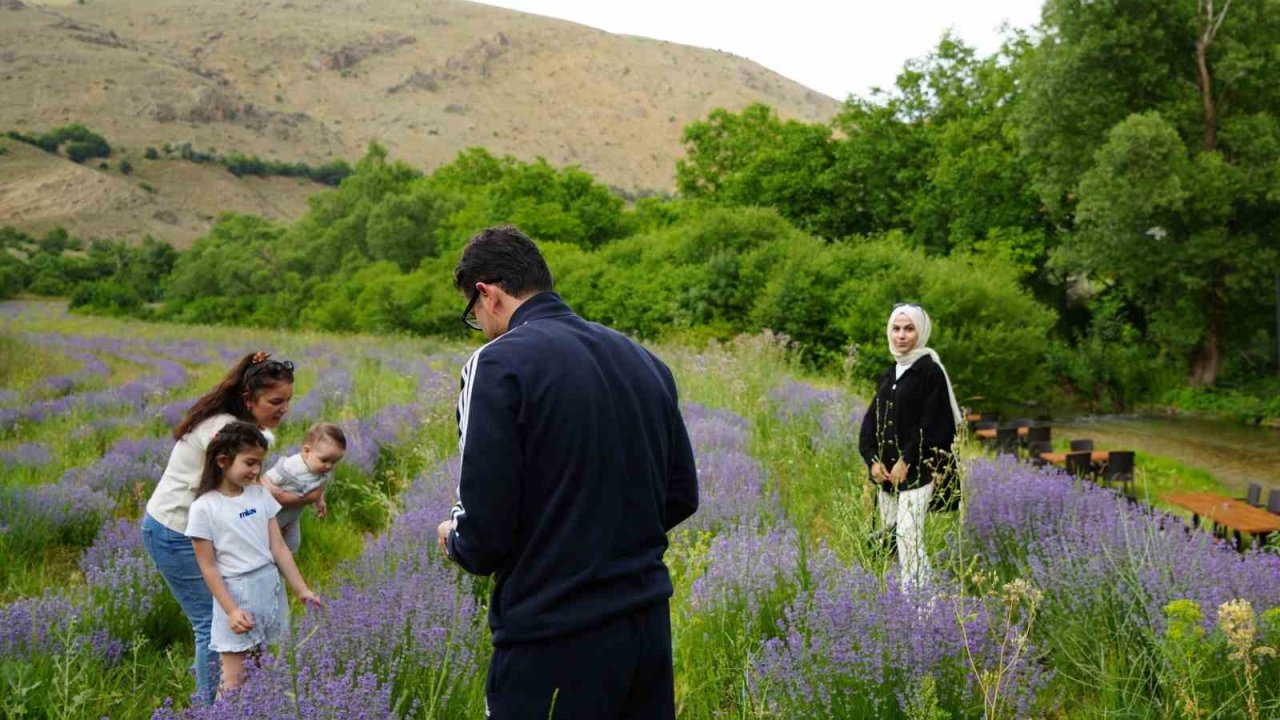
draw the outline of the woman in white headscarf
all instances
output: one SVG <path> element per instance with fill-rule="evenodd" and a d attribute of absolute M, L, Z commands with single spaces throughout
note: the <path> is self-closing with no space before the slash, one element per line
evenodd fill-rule
<path fill-rule="evenodd" d="M 938 355 L 928 345 L 932 328 L 928 314 L 917 304 L 900 304 L 892 309 L 887 326 L 889 349 L 895 361 L 879 379 L 876 395 L 861 424 L 860 452 L 869 469 L 872 481 L 879 486 L 879 504 L 882 526 L 895 534 L 903 586 L 928 583 L 932 571 L 924 545 L 924 524 L 937 478 L 943 477 L 953 462 L 952 447 L 961 415 L 952 386 Z"/>

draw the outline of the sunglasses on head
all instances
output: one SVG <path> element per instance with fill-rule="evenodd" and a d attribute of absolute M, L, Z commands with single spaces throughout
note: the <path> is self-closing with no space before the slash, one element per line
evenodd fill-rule
<path fill-rule="evenodd" d="M 262 362 L 251 365 L 245 370 L 244 381 L 246 384 L 253 378 L 264 373 L 270 376 L 286 375 L 292 377 L 295 367 L 293 362 L 288 360 L 282 360 L 269 359 Z"/>

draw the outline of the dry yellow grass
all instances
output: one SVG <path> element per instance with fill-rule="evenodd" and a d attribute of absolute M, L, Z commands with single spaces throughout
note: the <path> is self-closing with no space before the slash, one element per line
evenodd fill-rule
<path fill-rule="evenodd" d="M 725 53 L 598 31 L 580 25 L 457 0 L 208 0 L 52 1 L 0 0 L 0 130 L 42 131 L 69 122 L 82 122 L 126 150 L 138 171 L 134 180 L 49 159 L 44 164 L 14 149 L 0 159 L 0 224 L 59 223 L 97 235 L 150 233 L 181 243 L 200 233 L 218 211 L 235 209 L 284 218 L 301 212 L 299 197 L 318 188 L 288 180 L 238 180 L 218 168 L 141 161 L 143 147 L 190 141 L 197 150 L 238 151 L 273 159 L 319 163 L 338 158 L 356 160 L 372 140 L 386 145 L 392 156 L 428 170 L 475 145 L 528 160 L 540 156 L 557 165 L 578 164 L 613 186 L 634 190 L 671 190 L 682 127 L 718 107 L 737 109 L 757 100 L 769 103 L 784 116 L 817 122 L 832 116 L 839 104 L 744 59 Z M 137 180 L 153 184 L 159 193 L 138 195 Z"/>

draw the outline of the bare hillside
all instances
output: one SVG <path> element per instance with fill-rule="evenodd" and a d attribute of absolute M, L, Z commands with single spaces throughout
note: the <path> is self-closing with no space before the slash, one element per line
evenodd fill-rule
<path fill-rule="evenodd" d="M 608 33 L 566 22 L 458 0 L 107 0 L 0 1 L 0 130 L 40 131 L 70 122 L 82 122 L 139 158 L 143 147 L 188 141 L 199 150 L 239 151 L 273 159 L 319 163 L 338 158 L 357 160 L 371 140 L 385 144 L 393 156 L 428 170 L 473 145 L 527 159 L 540 156 L 557 165 L 578 164 L 614 186 L 631 190 L 671 189 L 682 127 L 719 106 L 736 110 L 754 101 L 767 102 L 785 116 L 816 122 L 830 118 L 839 104 L 746 60 L 721 52 Z M 275 192 L 272 186 L 236 192 L 204 176 L 167 187 L 155 183 L 160 195 L 205 206 L 229 191 L 222 209 L 255 211 L 241 196 Z M 10 192 L 32 193 L 11 153 L 0 157 L 0 181 Z M 302 207 L 289 199 L 265 203 L 281 209 Z M 191 211 L 179 223 L 208 224 Z M 0 224 L 12 212 L 0 195 Z"/>

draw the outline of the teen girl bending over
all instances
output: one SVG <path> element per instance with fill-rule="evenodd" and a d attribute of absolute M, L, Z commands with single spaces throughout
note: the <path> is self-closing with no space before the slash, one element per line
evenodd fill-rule
<path fill-rule="evenodd" d="M 213 597 L 210 649 L 220 653 L 222 690 L 238 687 L 243 681 L 245 656 L 281 639 L 288 631 L 288 605 L 280 574 L 304 603 L 321 604 L 318 596 L 307 587 L 281 534 L 276 517 L 282 506 L 257 482 L 268 442 L 254 424 L 236 421 L 223 426 L 208 444 L 203 471 L 186 527 L 201 571 Z"/>

